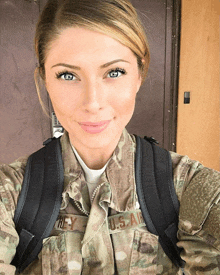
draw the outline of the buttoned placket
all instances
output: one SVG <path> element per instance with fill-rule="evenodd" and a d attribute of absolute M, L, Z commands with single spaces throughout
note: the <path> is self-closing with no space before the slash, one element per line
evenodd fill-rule
<path fill-rule="evenodd" d="M 69 192 L 70 201 L 73 200 L 76 206 L 80 211 L 88 216 L 88 220 L 84 236 L 82 242 L 82 247 L 83 269 L 82 274 L 88 274 L 92 271 L 92 274 L 99 274 L 100 269 L 107 274 L 114 274 L 114 255 L 112 247 L 112 241 L 109 233 L 108 222 L 108 211 L 111 198 L 111 192 L 110 185 L 107 180 L 106 176 L 103 174 L 100 180 L 99 184 L 96 188 L 93 193 L 90 212 L 82 206 L 88 205 L 84 201 L 80 188 L 75 189 L 74 196 Z M 72 183 L 72 188 L 79 187 L 79 182 L 84 180 L 83 175 L 76 180 L 76 181 Z"/>
<path fill-rule="evenodd" d="M 114 257 L 113 244 L 112 237 L 109 232 L 108 215 L 109 205 L 114 213 L 126 211 L 133 209 L 134 203 L 134 184 L 132 175 L 133 171 L 130 167 L 133 162 L 133 155 L 134 151 L 131 139 L 125 131 L 119 143 L 120 153 L 117 150 L 114 154 L 101 178 L 97 187 L 93 192 L 91 203 L 91 210 L 88 206 L 88 190 L 83 171 L 75 157 L 74 154 L 70 154 L 70 146 L 64 147 L 65 155 L 67 160 L 66 164 L 66 174 L 65 191 L 63 194 L 64 203 L 63 204 L 63 211 L 69 202 L 73 200 L 74 208 L 79 211 L 73 214 L 88 216 L 88 221 L 82 241 L 82 250 L 83 266 L 82 275 L 87 274 L 114 274 L 116 263 Z M 121 165 L 121 159 L 121 158 L 126 159 L 129 165 L 123 163 L 123 168 Z M 114 196 L 112 197 L 110 185 L 110 179 L 114 192 Z M 116 171 L 119 170 L 123 171 L 123 175 L 119 175 Z M 122 155 L 121 149 L 126 145 L 125 150 Z M 125 172 L 126 178 L 122 178 Z M 70 168 L 73 173 L 71 176 Z M 120 193 L 124 189 L 125 192 Z M 121 196 L 123 193 L 123 199 Z"/>

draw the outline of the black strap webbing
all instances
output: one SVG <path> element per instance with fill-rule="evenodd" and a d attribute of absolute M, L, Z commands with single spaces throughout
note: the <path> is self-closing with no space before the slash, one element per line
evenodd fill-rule
<path fill-rule="evenodd" d="M 21 272 L 35 259 L 42 248 L 42 240 L 50 235 L 58 215 L 62 200 L 62 196 L 64 176 L 61 147 L 59 139 L 50 139 L 50 142 L 44 144 L 47 145 L 34 153 L 29 157 L 25 171 L 24 179 L 22 188 L 15 213 L 14 220 L 17 231 L 20 237 L 19 243 L 16 252 L 16 254 L 11 264 L 17 267 L 17 271 Z"/>
<path fill-rule="evenodd" d="M 174 264 L 179 267 L 183 267 L 185 263 L 180 256 L 181 249 L 176 246 L 177 239 L 179 204 L 175 190 L 172 177 L 172 161 L 169 152 L 135 135 L 136 141 L 136 157 L 135 164 L 137 193 L 144 220 L 149 231 L 159 237 L 159 241 L 164 251 Z"/>
<path fill-rule="evenodd" d="M 63 175 L 64 175 L 60 142 L 59 139 L 52 139 L 46 146 L 30 156 L 27 163 L 23 184 L 16 210 L 14 220 L 20 239 L 15 256 L 11 264 L 16 266 L 18 272 L 21 272 L 35 259 L 42 248 L 42 240 L 50 235 L 52 229 L 57 218 L 61 204 L 63 187 Z M 180 257 L 180 249 L 176 246 L 177 240 L 177 230 L 179 205 L 172 179 L 172 164 L 169 152 L 150 143 L 139 137 L 135 136 L 137 144 L 135 167 L 136 175 L 137 192 L 143 216 L 148 229 L 150 232 L 159 236 L 159 241 L 164 251 L 174 264 L 180 267 L 184 267 L 184 262 Z"/>

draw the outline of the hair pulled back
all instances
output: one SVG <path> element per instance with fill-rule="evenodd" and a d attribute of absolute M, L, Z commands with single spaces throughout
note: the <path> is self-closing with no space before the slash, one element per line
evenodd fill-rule
<path fill-rule="evenodd" d="M 132 50 L 132 52 L 136 55 L 138 64 L 141 74 L 143 83 L 146 77 L 150 61 L 149 48 L 145 32 L 135 9 L 129 0 L 48 0 L 39 19 L 36 29 L 35 38 L 35 49 L 39 63 L 39 72 L 42 79 L 45 80 L 45 61 L 51 44 L 61 33 L 65 29 L 69 27 L 82 27 L 105 34 L 115 39 Z"/>

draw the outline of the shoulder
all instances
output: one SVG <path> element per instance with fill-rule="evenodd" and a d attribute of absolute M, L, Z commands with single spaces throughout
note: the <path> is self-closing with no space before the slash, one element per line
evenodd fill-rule
<path fill-rule="evenodd" d="M 187 156 L 180 155 L 174 152 L 170 152 L 172 162 L 173 170 L 173 178 L 174 184 L 179 201 L 181 201 L 182 195 L 184 191 L 190 182 L 192 178 L 196 176 L 197 172 L 198 173 L 205 168 L 203 166 L 200 162 L 193 160 L 192 160 Z"/>
<path fill-rule="evenodd" d="M 179 223 L 179 229 L 187 234 L 199 236 L 205 242 L 219 249 L 220 249 L 220 172 L 203 166 L 202 164 L 197 161 L 191 160 L 186 156 L 181 156 L 175 153 L 171 153 L 174 171 L 174 182 L 177 192 L 179 192 L 178 197 L 180 202 Z"/>
<path fill-rule="evenodd" d="M 12 163 L 8 165 L 6 164 L 0 164 L 0 201 L 4 204 L 6 209 L 12 217 L 14 216 L 14 212 L 17 204 L 18 197 L 20 193 L 22 185 L 25 169 L 28 157 L 27 155 L 26 157 L 22 157 L 18 159 Z"/>

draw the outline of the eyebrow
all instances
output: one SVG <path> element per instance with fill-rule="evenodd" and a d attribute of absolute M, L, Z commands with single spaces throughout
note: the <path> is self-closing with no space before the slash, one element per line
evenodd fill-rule
<path fill-rule="evenodd" d="M 79 70 L 82 69 L 78 66 L 67 64 L 63 63 L 59 63 L 57 64 L 52 66 L 51 68 L 53 68 L 59 66 L 67 67 L 73 69 Z M 104 64 L 105 65 L 101 65 L 100 68 L 105 68 L 115 63 L 120 62 L 122 62 L 131 63 L 127 61 L 122 59 L 116 59 L 118 60 L 114 60 Z"/>

